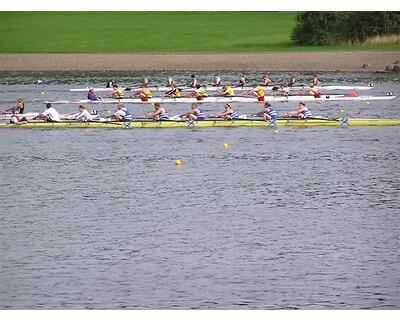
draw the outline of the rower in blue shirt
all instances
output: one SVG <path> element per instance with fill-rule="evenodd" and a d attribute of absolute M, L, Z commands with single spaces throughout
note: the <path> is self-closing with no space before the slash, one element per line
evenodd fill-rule
<path fill-rule="evenodd" d="M 272 108 L 270 103 L 268 102 L 266 102 L 264 106 L 264 109 L 261 111 L 253 114 L 253 116 L 262 116 L 265 121 L 269 120 L 270 121 L 276 121 L 277 119 L 277 112 L 273 109 Z"/>
<path fill-rule="evenodd" d="M 307 119 L 311 117 L 312 115 L 312 114 L 308 107 L 306 107 L 304 102 L 299 102 L 299 105 L 297 110 L 296 111 L 292 111 L 287 113 L 286 116 L 295 116 L 299 119 Z"/>
<path fill-rule="evenodd" d="M 191 120 L 196 121 L 201 121 L 206 119 L 205 115 L 203 111 L 198 105 L 197 103 L 193 103 L 191 107 L 191 110 L 179 116 L 181 117 L 185 117 Z"/>
<path fill-rule="evenodd" d="M 226 104 L 225 106 L 225 110 L 224 112 L 211 115 L 209 116 L 212 118 L 223 118 L 226 120 L 235 120 L 239 119 L 239 115 L 238 112 L 233 110 L 230 104 Z"/>

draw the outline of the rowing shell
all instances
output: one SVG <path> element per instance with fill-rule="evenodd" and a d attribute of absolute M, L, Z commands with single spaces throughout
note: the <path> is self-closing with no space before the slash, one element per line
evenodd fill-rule
<path fill-rule="evenodd" d="M 339 119 L 310 119 L 306 120 L 292 119 L 279 119 L 275 121 L 253 120 L 223 120 L 219 119 L 199 121 L 189 122 L 191 121 L 147 121 L 117 122 L 61 122 L 53 123 L 35 122 L 24 124 L 0 124 L 0 128 L 111 128 L 124 128 L 128 129 L 135 128 L 175 128 L 194 127 L 198 128 L 215 127 L 269 127 L 284 126 L 307 127 L 319 127 L 326 126 L 330 127 L 353 126 L 363 126 L 367 127 L 378 126 L 400 126 L 400 119 L 355 119 L 341 118 Z"/>
<path fill-rule="evenodd" d="M 368 90 L 372 89 L 373 85 L 365 86 L 336 86 L 333 85 L 329 86 L 317 86 L 321 90 Z M 151 86 L 147 87 L 152 91 L 157 92 L 165 92 L 171 90 L 171 87 L 161 86 Z M 254 90 L 255 86 L 253 87 L 249 86 L 239 87 L 231 86 L 232 89 L 236 91 L 249 91 Z M 75 92 L 86 92 L 89 90 L 89 86 L 85 88 L 73 88 L 68 91 Z M 99 87 L 97 88 L 91 88 L 97 92 L 108 92 L 112 91 L 112 88 L 103 88 Z M 310 88 L 307 84 L 303 86 L 294 86 L 290 88 L 293 90 L 302 90 Z M 138 87 L 120 87 L 125 91 L 138 91 L 141 89 Z M 179 90 L 189 91 L 193 91 L 194 88 L 187 86 L 178 86 Z M 216 91 L 222 88 L 220 87 L 210 86 L 206 86 L 206 91 Z M 276 90 L 277 86 L 260 86 L 266 90 Z"/>
<path fill-rule="evenodd" d="M 232 97 L 207 97 L 202 100 L 198 100 L 195 98 L 179 97 L 181 98 L 165 97 L 159 97 L 149 98 L 148 101 L 143 101 L 138 98 L 133 98 L 115 99 L 107 98 L 95 101 L 87 100 L 69 100 L 47 101 L 45 103 L 60 104 L 86 104 L 90 103 L 97 104 L 111 104 L 121 102 L 138 104 L 155 103 L 191 103 L 195 102 L 214 103 L 248 102 L 259 102 L 256 97 L 245 97 L 236 96 Z M 299 96 L 295 95 L 293 96 L 266 96 L 265 101 L 273 102 L 308 101 L 358 101 L 381 100 L 390 100 L 396 98 L 396 96 L 360 96 L 338 95 L 323 95 L 319 98 L 310 95 L 306 96 Z"/>

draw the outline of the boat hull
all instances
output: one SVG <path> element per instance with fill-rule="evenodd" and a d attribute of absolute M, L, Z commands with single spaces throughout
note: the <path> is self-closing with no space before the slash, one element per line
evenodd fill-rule
<path fill-rule="evenodd" d="M 195 102 L 202 103 L 224 103 L 241 102 L 245 103 L 260 102 L 256 97 L 242 97 L 239 96 L 235 97 L 208 97 L 198 101 L 196 98 L 189 98 L 183 97 L 179 98 L 163 97 L 157 97 L 151 98 L 147 101 L 136 98 L 113 99 L 109 98 L 95 101 L 85 100 L 68 100 L 46 101 L 46 103 L 59 104 L 115 104 L 119 102 L 137 104 L 160 103 L 191 103 Z M 359 96 L 337 95 L 323 95 L 319 98 L 315 98 L 314 96 L 300 96 L 294 95 L 292 96 L 266 96 L 264 100 L 266 102 L 280 102 L 303 101 L 347 101 L 360 101 L 383 100 L 391 100 L 397 97 L 395 96 Z"/>
<path fill-rule="evenodd" d="M 192 123 L 185 121 L 133 121 L 129 123 L 117 122 L 63 122 L 53 123 L 35 122 L 24 124 L 0 124 L 0 128 L 100 128 L 119 129 L 124 128 L 128 129 L 135 128 L 181 128 L 194 127 L 198 128 L 217 127 L 279 127 L 284 126 L 307 127 L 345 127 L 349 126 L 361 127 L 400 126 L 400 119 L 350 119 L 344 118 L 335 120 L 319 119 L 300 120 L 298 119 L 279 119 L 275 122 L 271 122 L 260 120 L 241 120 L 227 121 L 218 119 L 212 120 L 196 121 Z"/>

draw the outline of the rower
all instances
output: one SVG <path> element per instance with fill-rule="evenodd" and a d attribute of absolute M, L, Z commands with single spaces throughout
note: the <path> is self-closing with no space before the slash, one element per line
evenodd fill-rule
<path fill-rule="evenodd" d="M 195 92 L 197 100 L 203 100 L 204 97 L 208 97 L 208 94 L 205 87 L 200 85 L 201 84 L 197 84 L 196 87 Z"/>
<path fill-rule="evenodd" d="M 276 121 L 277 119 L 277 112 L 273 109 L 272 108 L 270 103 L 268 102 L 266 102 L 264 106 L 264 109 L 259 112 L 253 114 L 253 116 L 262 116 L 265 121 Z"/>
<path fill-rule="evenodd" d="M 81 122 L 86 122 L 92 120 L 99 117 L 97 115 L 89 113 L 89 111 L 85 109 L 86 108 L 82 105 L 80 105 L 78 109 L 79 110 L 78 113 L 76 113 L 72 115 L 69 116 L 68 119 L 78 120 Z"/>
<path fill-rule="evenodd" d="M 181 117 L 185 117 L 193 121 L 200 121 L 205 120 L 205 115 L 201 108 L 199 107 L 197 103 L 193 103 L 191 107 L 191 110 L 179 116 Z"/>
<path fill-rule="evenodd" d="M 243 95 L 244 97 L 249 96 L 257 96 L 257 98 L 259 102 L 263 102 L 265 99 L 265 91 L 263 87 L 259 86 L 258 86 L 251 90 L 250 90 L 244 93 Z"/>
<path fill-rule="evenodd" d="M 299 102 L 299 105 L 297 110 L 296 111 L 292 111 L 287 113 L 286 116 L 295 116 L 299 119 L 306 119 L 311 117 L 312 116 L 311 112 L 308 107 L 306 107 L 304 102 Z"/>
<path fill-rule="evenodd" d="M 314 74 L 313 72 L 311 84 L 313 84 L 315 86 L 319 85 L 319 81 L 315 72 Z"/>
<path fill-rule="evenodd" d="M 109 80 L 111 81 L 107 81 L 109 82 L 107 83 L 106 88 L 111 88 L 117 83 L 113 80 Z"/>
<path fill-rule="evenodd" d="M 175 83 L 172 77 L 168 76 L 167 79 L 167 85 L 166 83 L 167 87 L 173 87 L 171 86 L 176 84 Z"/>
<path fill-rule="evenodd" d="M 10 119 L 10 124 L 24 124 L 28 123 L 28 119 L 27 121 L 26 117 L 20 117 L 20 116 L 17 110 L 15 110 L 14 109 L 13 114 Z"/>
<path fill-rule="evenodd" d="M 244 87 L 246 80 L 243 74 L 240 74 L 239 83 L 239 87 Z"/>
<path fill-rule="evenodd" d="M 217 95 L 222 96 L 230 97 L 234 96 L 234 92 L 232 88 L 227 85 L 229 84 L 225 84 L 222 89 L 221 91 L 220 89 Z"/>
<path fill-rule="evenodd" d="M 234 111 L 231 106 L 230 104 L 226 104 L 225 107 L 225 111 L 221 113 L 214 114 L 209 116 L 211 118 L 223 118 L 226 120 L 235 120 L 239 119 L 239 115 L 238 112 Z"/>
<path fill-rule="evenodd" d="M 272 81 L 270 79 L 268 73 L 265 73 L 263 76 L 263 86 L 269 86 L 267 85 L 271 84 Z"/>
<path fill-rule="evenodd" d="M 24 113 L 24 109 L 25 105 L 24 104 L 24 100 L 23 98 L 19 98 L 17 101 L 17 102 L 16 106 L 10 108 L 4 111 L 8 112 L 6 111 L 10 111 L 12 112 L 17 111 L 17 113 L 22 114 Z"/>
<path fill-rule="evenodd" d="M 143 76 L 142 79 L 142 85 L 147 87 L 149 83 L 149 81 L 147 77 Z"/>
<path fill-rule="evenodd" d="M 195 88 L 196 88 L 196 87 L 198 83 L 198 82 L 197 78 L 195 74 L 192 74 L 191 76 L 191 80 L 190 87 Z"/>
<path fill-rule="evenodd" d="M 112 88 L 113 88 L 112 92 L 107 96 L 114 98 L 115 99 L 122 99 L 124 98 L 124 94 L 122 90 L 123 89 L 118 88 L 118 87 L 115 83 Z"/>
<path fill-rule="evenodd" d="M 161 106 L 159 103 L 152 103 L 153 106 L 155 110 L 152 112 L 148 112 L 150 113 L 146 114 L 146 118 L 152 118 L 153 120 L 160 121 L 170 120 L 166 108 Z"/>
<path fill-rule="evenodd" d="M 311 82 L 309 89 L 309 94 L 314 96 L 316 98 L 321 98 L 321 95 L 318 88 L 317 87 L 317 86 L 312 83 Z"/>
<path fill-rule="evenodd" d="M 46 122 L 58 122 L 61 120 L 58 111 L 53 107 L 52 107 L 51 103 L 46 103 L 46 110 L 37 116 L 32 119 L 35 120 L 43 120 Z"/>
<path fill-rule="evenodd" d="M 286 86 L 288 87 L 292 87 L 294 84 L 296 80 L 295 76 L 293 75 L 291 75 L 291 77 L 289 81 Z"/>
<path fill-rule="evenodd" d="M 163 95 L 166 96 L 177 98 L 181 97 L 181 94 L 179 89 L 174 86 L 176 85 L 172 84 L 171 88 L 172 89 L 168 91 Z"/>
<path fill-rule="evenodd" d="M 91 101 L 96 101 L 101 99 L 98 97 L 97 96 L 95 93 L 93 88 L 90 88 L 87 94 L 87 99 Z"/>
<path fill-rule="evenodd" d="M 221 80 L 218 74 L 215 74 L 214 77 L 214 81 L 211 85 L 215 87 L 219 87 L 221 83 Z"/>
<path fill-rule="evenodd" d="M 140 90 L 138 94 L 141 100 L 144 101 L 148 101 L 149 98 L 152 98 L 152 94 L 151 90 L 147 87 L 143 85 L 142 85 Z"/>
<path fill-rule="evenodd" d="M 133 118 L 132 114 L 131 114 L 122 102 L 119 102 L 117 108 L 118 108 L 117 112 L 113 115 L 112 115 L 106 117 L 110 119 L 115 119 L 116 121 L 127 122 L 131 122 Z"/>

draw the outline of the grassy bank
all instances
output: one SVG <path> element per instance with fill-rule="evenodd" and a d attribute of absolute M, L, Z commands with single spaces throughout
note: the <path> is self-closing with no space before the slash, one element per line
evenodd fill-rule
<path fill-rule="evenodd" d="M 89 53 L 94 52 L 245 52 L 302 51 L 372 49 L 399 49 L 400 45 L 334 46 L 323 46 L 313 47 L 295 46 L 290 39 L 290 35 L 295 23 L 295 12 L 146 12 L 96 12 L 92 13 L 80 12 L 0 12 L 0 52 L 38 53 L 75 52 Z"/>

